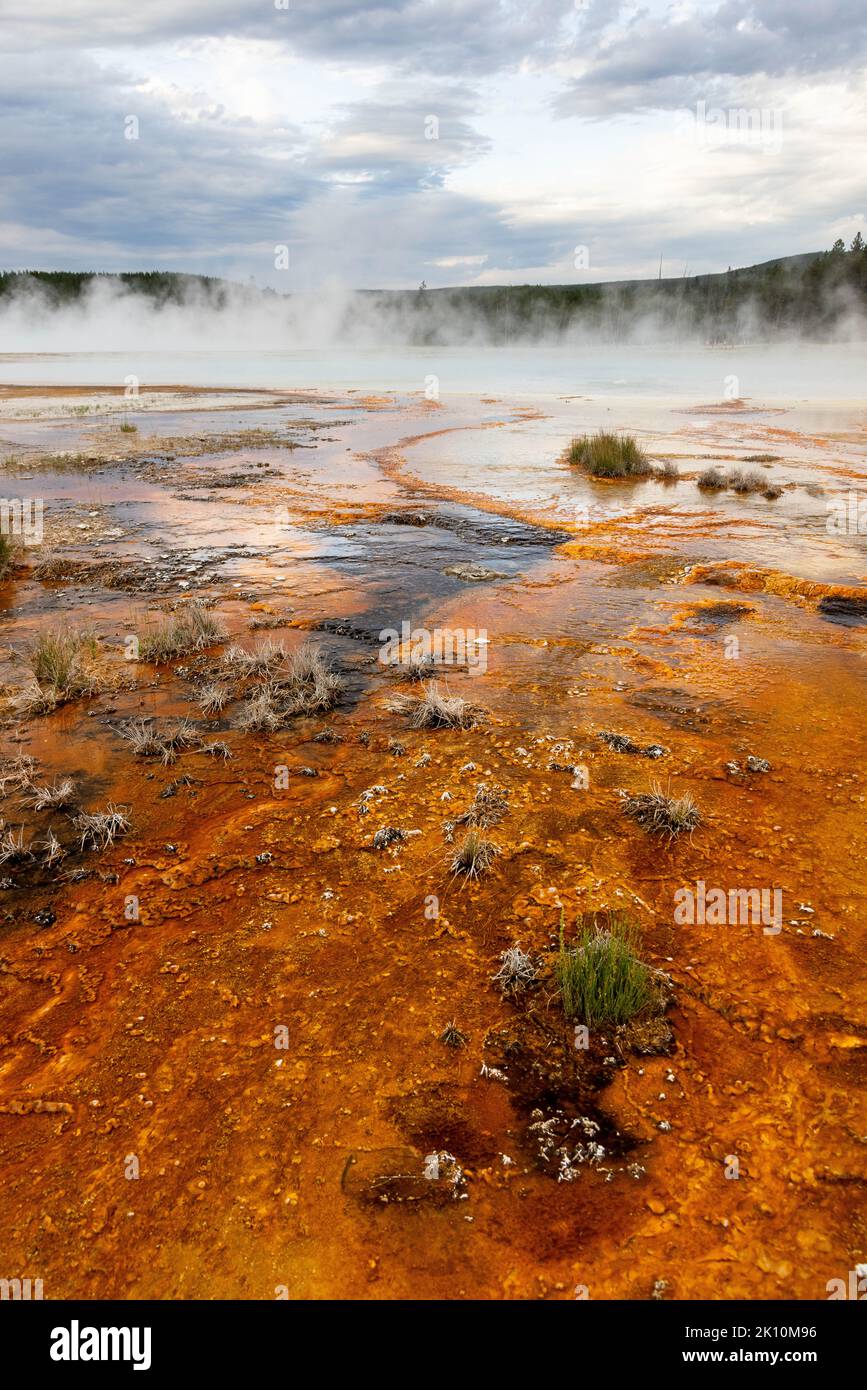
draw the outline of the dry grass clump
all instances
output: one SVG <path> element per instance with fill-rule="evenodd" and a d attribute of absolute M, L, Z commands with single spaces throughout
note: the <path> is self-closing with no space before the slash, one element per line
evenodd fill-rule
<path fill-rule="evenodd" d="M 46 867 L 50 867 L 64 858 L 67 852 L 51 828 L 49 828 L 44 841 L 34 841 L 32 847 L 34 851 L 38 851 L 42 864 Z"/>
<path fill-rule="evenodd" d="M 223 741 L 215 741 L 202 744 L 200 751 L 210 756 L 228 760 L 232 758 L 232 751 L 228 744 Z"/>
<path fill-rule="evenodd" d="M 325 712 L 334 707 L 344 689 L 342 677 L 334 671 L 320 650 L 310 643 L 281 658 L 281 664 L 270 669 L 266 680 L 249 698 L 239 713 L 237 726 L 246 731 L 274 732 L 295 717 Z"/>
<path fill-rule="evenodd" d="M 140 757 L 158 757 L 167 765 L 174 763 L 181 751 L 201 746 L 202 741 L 201 734 L 190 720 L 180 719 L 160 730 L 152 721 L 142 719 L 130 723 L 119 730 L 120 734 L 132 747 L 134 755 Z"/>
<path fill-rule="evenodd" d="M 467 825 L 487 828 L 499 825 L 508 810 L 508 790 L 492 784 L 478 783 L 473 801 L 468 809 L 454 820 L 454 825 Z"/>
<path fill-rule="evenodd" d="M 194 601 L 152 630 L 141 635 L 139 641 L 139 654 L 141 659 L 157 664 L 171 660 L 184 653 L 202 649 L 223 640 L 226 634 L 221 624 L 201 602 Z"/>
<path fill-rule="evenodd" d="M 202 686 L 198 694 L 198 703 L 200 708 L 205 715 L 219 714 L 232 698 L 232 692 L 227 686 L 218 682 L 210 682 Z"/>
<path fill-rule="evenodd" d="M 0 865 L 19 863 L 32 859 L 32 853 L 30 847 L 24 843 L 24 827 L 20 826 L 16 833 L 11 827 L 4 827 L 0 836 Z"/>
<path fill-rule="evenodd" d="M 697 485 L 701 490 L 718 492 L 730 489 L 741 496 L 760 493 L 769 500 L 774 500 L 782 495 L 783 488 L 776 484 L 769 484 L 764 476 L 756 469 L 733 468 L 726 476 L 718 467 L 714 466 L 707 469 L 698 476 Z M 755 460 L 770 456 L 752 456 Z"/>
<path fill-rule="evenodd" d="M 30 755 L 20 754 L 13 758 L 7 757 L 0 760 L 0 796 L 5 796 L 10 785 L 16 792 L 31 788 L 32 778 L 38 766 L 37 759 Z"/>
<path fill-rule="evenodd" d="M 277 687 L 269 684 L 263 686 L 247 700 L 239 712 L 236 721 L 237 728 L 245 732 L 274 732 L 283 726 L 284 718 L 279 705 L 279 693 Z"/>
<path fill-rule="evenodd" d="M 704 491 L 724 491 L 727 486 L 727 480 L 721 469 L 716 466 L 712 466 L 702 471 L 697 480 L 697 487 Z"/>
<path fill-rule="evenodd" d="M 680 475 L 677 466 L 674 461 L 670 459 L 666 459 L 653 470 L 654 476 L 664 483 L 671 483 L 679 480 Z"/>
<path fill-rule="evenodd" d="M 119 730 L 121 737 L 130 743 L 135 756 L 146 757 L 162 756 L 163 746 L 161 738 L 155 725 L 149 720 L 135 720 Z"/>
<path fill-rule="evenodd" d="M 456 1049 L 466 1045 L 469 1039 L 467 1034 L 459 1028 L 456 1022 L 453 1020 L 448 1022 L 440 1037 L 440 1041 L 446 1045 Z"/>
<path fill-rule="evenodd" d="M 538 969 L 531 956 L 516 944 L 500 954 L 501 966 L 492 978 L 492 982 L 499 985 L 503 994 L 513 996 L 521 993 L 535 985 L 538 978 Z"/>
<path fill-rule="evenodd" d="M 12 697 L 11 706 L 16 717 L 26 719 L 46 715 L 52 712 L 62 703 L 56 691 L 49 687 L 42 687 L 32 678 L 25 686 Z"/>
<path fill-rule="evenodd" d="M 128 832 L 132 823 L 124 811 L 111 802 L 104 810 L 95 812 L 82 812 L 74 818 L 73 824 L 78 834 L 81 849 L 105 850 L 111 846 L 116 838 Z"/>
<path fill-rule="evenodd" d="M 611 913 L 601 925 L 596 919 L 582 925 L 577 945 L 566 947 L 561 915 L 559 951 L 554 970 L 565 1015 L 570 1020 L 578 1020 L 589 1026 L 622 1025 L 639 1016 L 662 1012 L 664 1005 L 663 995 L 656 982 L 655 972 L 637 957 L 637 932 L 626 918 Z"/>
<path fill-rule="evenodd" d="M 650 462 L 633 437 L 600 430 L 597 434 L 574 439 L 569 446 L 567 457 L 570 464 L 581 466 L 593 476 L 605 478 L 647 476 L 652 470 Z"/>
<path fill-rule="evenodd" d="M 31 670 L 30 680 L 13 698 L 13 708 L 18 716 L 25 717 L 45 714 L 72 700 L 97 693 L 105 687 L 105 680 L 95 666 L 99 648 L 93 635 L 50 629 L 39 634 L 28 650 L 27 655 Z"/>
<path fill-rule="evenodd" d="M 312 712 L 317 709 L 330 709 L 343 689 L 343 679 L 335 673 L 319 649 L 308 642 L 290 654 L 287 660 L 285 685 L 294 689 L 302 703 L 304 712 Z"/>
<path fill-rule="evenodd" d="M 436 672 L 448 664 L 453 671 L 458 663 L 447 663 L 438 656 L 417 654 L 411 653 L 405 656 L 397 656 L 384 662 L 387 671 L 394 675 L 398 680 L 416 681 L 420 682 L 432 678 Z"/>
<path fill-rule="evenodd" d="M 223 663 L 242 678 L 265 674 L 279 667 L 287 657 L 283 644 L 269 639 L 250 651 L 237 644 L 232 645 L 223 655 Z"/>
<path fill-rule="evenodd" d="M 743 495 L 764 491 L 768 485 L 764 476 L 756 469 L 749 469 L 735 468 L 730 473 L 728 479 L 728 485 L 734 492 Z"/>
<path fill-rule="evenodd" d="M 55 810 L 63 809 L 74 803 L 75 783 L 71 777 L 57 778 L 53 783 L 40 785 L 32 784 L 27 791 L 27 799 L 36 811 Z"/>
<path fill-rule="evenodd" d="M 179 753 L 187 749 L 198 747 L 202 744 L 202 739 L 196 727 L 190 720 L 180 719 L 163 731 L 160 736 L 162 746 L 161 755 L 164 764 L 169 765 L 177 760 Z"/>
<path fill-rule="evenodd" d="M 670 840 L 685 832 L 690 833 L 698 826 L 701 820 L 700 812 L 692 796 L 688 793 L 674 797 L 665 792 L 658 783 L 653 783 L 650 792 L 631 795 L 624 793 L 623 813 L 633 819 L 650 833 L 667 836 Z"/>
<path fill-rule="evenodd" d="M 489 869 L 495 857 L 499 852 L 498 847 L 484 837 L 478 828 L 472 828 L 467 834 L 461 844 L 456 850 L 450 861 L 450 867 L 453 874 L 461 874 L 471 879 L 476 879 Z"/>
<path fill-rule="evenodd" d="M 425 682 L 423 694 L 417 697 L 412 695 L 398 695 L 389 701 L 387 707 L 390 712 L 408 715 L 410 728 L 421 729 L 450 727 L 465 729 L 471 728 L 485 719 L 487 712 L 481 707 L 472 704 L 461 697 L 442 692 L 435 681 Z"/>

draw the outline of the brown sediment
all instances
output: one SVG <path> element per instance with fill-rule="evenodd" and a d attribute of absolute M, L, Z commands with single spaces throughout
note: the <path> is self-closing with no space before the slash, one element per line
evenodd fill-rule
<path fill-rule="evenodd" d="M 865 1255 L 863 1098 L 867 1064 L 867 900 L 856 869 L 867 849 L 862 636 L 816 619 L 822 597 L 858 597 L 862 589 L 700 553 L 722 539 L 700 498 L 681 529 L 665 513 L 598 522 L 590 533 L 547 548 L 495 583 L 466 586 L 445 575 L 456 541 L 444 532 L 430 553 L 410 526 L 398 549 L 342 561 L 354 527 L 423 498 L 546 525 L 552 516 L 531 501 L 504 505 L 483 488 L 438 487 L 405 466 L 418 440 L 391 400 L 311 454 L 277 450 L 267 497 L 287 507 L 289 526 L 274 549 L 208 562 L 180 592 L 181 565 L 166 563 L 166 604 L 202 597 L 248 647 L 250 615 L 291 605 L 293 626 L 275 635 L 294 650 L 312 629 L 348 680 L 342 704 L 269 735 L 240 733 L 229 710 L 203 718 L 196 692 L 222 672 L 222 645 L 159 666 L 121 665 L 124 637 L 147 626 L 146 600 L 118 595 L 114 580 L 155 566 L 143 513 L 135 554 L 62 552 L 42 583 L 29 571 L 2 585 L 6 644 L 17 652 L 40 626 L 91 621 L 129 683 L 7 731 L 4 752 L 38 757 L 40 782 L 72 774 L 83 808 L 128 805 L 132 830 L 100 854 L 75 850 L 69 816 L 33 812 L 8 785 L 2 814 L 29 839 L 53 828 L 70 853 L 54 872 L 0 865 L 13 886 L 0 889 L 0 1142 L 5 1180 L 0 1226 L 3 1273 L 42 1277 L 47 1297 L 274 1297 L 278 1285 L 303 1298 L 571 1298 L 580 1284 L 594 1297 L 648 1298 L 659 1279 L 673 1298 L 819 1298 Z M 606 906 L 630 913 L 641 930 L 643 958 L 673 982 L 663 1036 L 600 1034 L 584 1054 L 562 1016 L 551 976 L 561 923 L 569 937 L 581 915 Z M 377 659 L 377 627 L 405 615 L 419 625 L 488 630 L 487 671 L 449 673 L 449 691 L 491 711 L 487 723 L 470 729 L 413 729 L 386 708 L 394 681 Z M 672 895 L 702 879 L 710 886 L 781 888 L 785 910 L 778 935 L 755 923 L 677 925 Z M 453 878 L 447 824 L 467 812 L 480 782 L 504 790 L 507 809 L 489 834 L 499 851 L 476 883 Z M 669 846 L 622 816 L 620 791 L 645 792 L 652 780 L 697 799 L 702 824 Z M 231 761 L 184 746 L 172 766 L 135 756 L 120 734 L 126 720 L 192 718 L 203 741 L 226 740 Z M 509 999 L 492 983 L 502 952 L 517 942 L 539 962 L 539 986 L 525 999 Z M 204 484 L 216 531 L 260 512 L 257 487 L 227 489 Z M 167 478 L 155 535 L 183 542 L 187 513 Z M 562 1148 L 576 1131 L 605 1149 L 562 1180 Z M 598 736 L 608 730 L 668 750 L 655 762 L 617 752 Z M 462 448 L 473 429 L 448 424 L 437 434 Z M 391 825 L 405 835 L 375 850 L 374 833 Z M 453 1049 L 441 1037 L 452 1020 L 467 1042 Z M 749 754 L 769 761 L 768 773 L 746 772 Z M 742 655 L 728 660 L 724 641 L 737 633 Z M 21 662 L 6 662 L 7 685 L 20 681 Z"/>

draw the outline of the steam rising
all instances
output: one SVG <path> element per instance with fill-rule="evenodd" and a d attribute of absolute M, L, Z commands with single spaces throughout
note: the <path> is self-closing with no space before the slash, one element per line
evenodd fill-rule
<path fill-rule="evenodd" d="M 398 292 L 353 291 L 333 281 L 320 292 L 290 295 L 219 281 L 179 278 L 168 293 L 144 293 L 136 283 L 105 275 L 84 281 L 72 297 L 62 297 L 39 281 L 21 276 L 0 300 L 0 353 L 271 351 L 429 346 L 577 345 L 592 342 L 690 344 L 726 344 L 803 338 L 825 341 L 867 341 L 863 299 L 845 284 L 822 287 L 791 266 L 769 313 L 763 266 L 735 273 L 738 282 L 724 276 L 592 286 L 473 288 Z"/>

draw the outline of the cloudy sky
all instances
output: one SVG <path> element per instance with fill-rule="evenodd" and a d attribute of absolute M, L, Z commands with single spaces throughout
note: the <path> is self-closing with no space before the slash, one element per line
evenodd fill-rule
<path fill-rule="evenodd" d="M 867 5 L 864 0 L 649 0 L 636 4 L 606 0 L 190 0 L 0 0 L 0 268 L 170 269 L 229 276 L 289 291 L 333 282 L 358 287 L 584 281 L 650 275 L 696 273 L 824 247 L 867 226 Z"/>

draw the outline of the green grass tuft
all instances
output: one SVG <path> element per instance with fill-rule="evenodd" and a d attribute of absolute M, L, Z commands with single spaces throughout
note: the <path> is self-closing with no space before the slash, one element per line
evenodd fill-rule
<path fill-rule="evenodd" d="M 632 436 L 601 431 L 594 435 L 574 439 L 570 445 L 567 453 L 568 463 L 582 467 L 593 476 L 606 478 L 646 476 L 652 471 L 650 461 Z"/>
<path fill-rule="evenodd" d="M 615 914 L 607 915 L 602 926 L 595 918 L 589 922 L 582 921 L 577 945 L 566 946 L 561 912 L 560 943 L 555 972 L 564 1012 L 569 1020 L 577 1020 L 589 1026 L 625 1024 L 640 1015 L 661 1011 L 661 997 L 652 970 L 636 955 L 637 933 L 628 920 Z"/>

